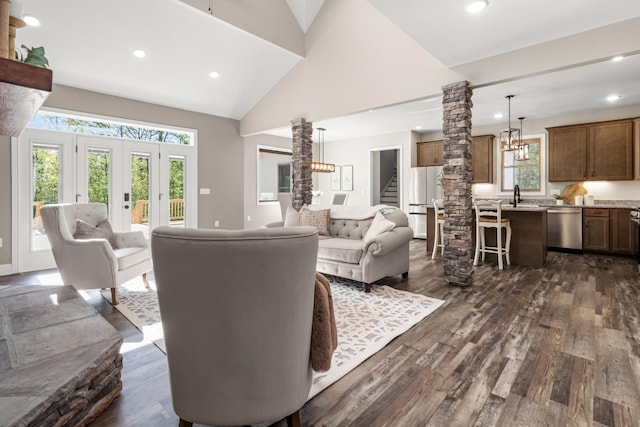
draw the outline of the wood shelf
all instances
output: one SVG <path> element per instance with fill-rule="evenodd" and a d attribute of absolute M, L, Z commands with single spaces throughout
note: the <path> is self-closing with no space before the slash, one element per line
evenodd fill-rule
<path fill-rule="evenodd" d="M 52 90 L 52 71 L 47 69 L 0 57 L 0 136 L 18 136 L 25 128 L 33 116 L 40 108 Z"/>

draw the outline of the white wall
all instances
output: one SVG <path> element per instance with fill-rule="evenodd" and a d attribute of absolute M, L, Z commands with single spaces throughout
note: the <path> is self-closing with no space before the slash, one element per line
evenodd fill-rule
<path fill-rule="evenodd" d="M 390 149 L 401 148 L 401 155 L 398 160 L 399 179 L 401 180 L 403 210 L 408 211 L 409 177 L 409 171 L 412 165 L 412 145 L 412 136 L 410 132 L 391 134 L 325 143 L 325 160 L 336 165 L 353 165 L 353 191 L 346 191 L 349 195 L 348 205 L 369 205 L 371 190 L 371 166 L 370 161 L 371 149 L 386 148 Z M 334 192 L 330 187 L 330 174 L 314 174 L 314 183 L 318 181 L 318 189 L 323 193 L 320 199 L 320 204 L 329 204 Z"/>
<path fill-rule="evenodd" d="M 546 133 L 545 128 L 559 126 L 636 117 L 640 117 L 640 105 L 629 107 L 609 108 L 598 111 L 587 112 L 571 114 L 535 120 L 523 120 L 523 136 Z M 596 182 L 585 181 L 584 185 L 590 194 L 594 195 L 596 200 L 640 200 L 640 181 L 618 181 Z M 498 193 L 497 184 L 474 184 L 474 195 L 485 197 L 495 197 Z M 473 127 L 473 135 L 479 135 L 490 134 L 499 135 L 500 130 L 507 127 L 507 123 L 497 123 L 496 125 Z M 564 187 L 575 182 L 554 182 L 546 184 L 546 195 L 550 196 L 553 192 L 561 191 Z M 443 138 L 440 132 L 421 135 L 422 140 L 435 140 Z M 499 175 L 499 147 L 495 144 L 496 149 L 494 176 Z M 548 171 L 544 178 L 548 180 Z M 543 196 L 531 196 L 537 198 Z"/>

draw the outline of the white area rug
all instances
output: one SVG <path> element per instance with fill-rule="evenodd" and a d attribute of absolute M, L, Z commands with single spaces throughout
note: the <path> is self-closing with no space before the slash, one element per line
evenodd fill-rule
<path fill-rule="evenodd" d="M 308 399 L 310 399 L 363 362 L 395 338 L 408 330 L 442 305 L 444 301 L 383 286 L 373 286 L 371 293 L 365 294 L 361 288 L 346 280 L 328 276 L 331 284 L 338 335 L 338 346 L 333 356 L 331 369 L 323 373 L 314 373 L 312 386 Z M 150 281 L 151 289 L 147 290 L 140 279 L 134 279 L 119 288 L 119 304 L 115 307 L 138 328 L 143 332 L 145 338 L 155 344 L 166 353 L 154 281 Z M 110 290 L 105 290 L 101 293 L 110 302 Z"/>

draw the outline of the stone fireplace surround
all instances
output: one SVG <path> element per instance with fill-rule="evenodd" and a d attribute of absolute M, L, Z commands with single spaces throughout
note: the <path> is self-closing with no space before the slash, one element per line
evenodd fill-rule
<path fill-rule="evenodd" d="M 122 388 L 121 375 L 122 357 L 119 352 L 122 340 L 118 332 L 87 303 L 74 288 L 67 286 L 46 286 L 26 285 L 0 286 L 0 426 L 68 426 L 85 425 L 95 418 L 119 395 Z"/>

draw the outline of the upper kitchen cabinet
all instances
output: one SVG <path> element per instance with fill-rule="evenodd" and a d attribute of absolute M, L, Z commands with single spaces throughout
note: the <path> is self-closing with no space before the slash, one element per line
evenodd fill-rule
<path fill-rule="evenodd" d="M 549 181 L 615 180 L 633 180 L 633 119 L 548 128 L 549 136 Z"/>
<path fill-rule="evenodd" d="M 443 141 L 431 141 L 427 142 L 421 142 L 417 143 L 417 166 L 441 166 L 444 164 L 443 155 Z"/>
<path fill-rule="evenodd" d="M 494 148 L 494 135 L 483 135 L 481 136 L 474 136 L 472 139 L 471 149 L 472 157 L 472 183 L 493 183 Z"/>
<path fill-rule="evenodd" d="M 549 181 L 581 181 L 586 179 L 587 153 L 587 130 L 585 126 L 568 126 L 566 127 L 548 128 L 549 138 Z"/>

